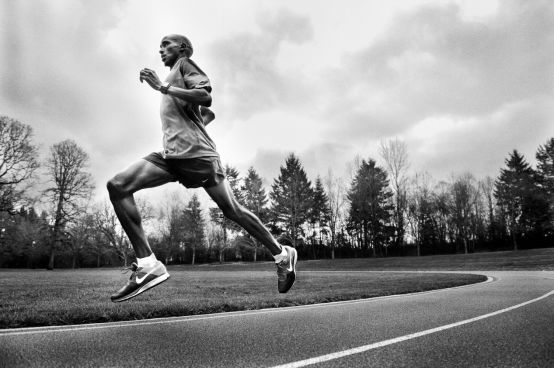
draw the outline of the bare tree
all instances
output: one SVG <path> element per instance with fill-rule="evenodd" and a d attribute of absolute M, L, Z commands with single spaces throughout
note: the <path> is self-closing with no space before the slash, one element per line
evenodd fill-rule
<path fill-rule="evenodd" d="M 223 228 L 218 224 L 208 219 L 206 226 L 206 236 L 207 250 L 206 255 L 210 254 L 213 251 L 217 256 L 220 263 L 222 263 L 224 257 L 223 253 L 224 251 L 225 245 L 223 241 Z"/>
<path fill-rule="evenodd" d="M 340 177 L 335 177 L 331 169 L 329 169 L 327 177 L 324 180 L 325 190 L 326 190 L 329 202 L 329 227 L 331 235 L 331 258 L 335 259 L 335 252 L 337 236 L 341 222 L 344 218 L 344 209 L 346 201 L 346 193 L 343 181 Z"/>
<path fill-rule="evenodd" d="M 453 196 L 452 183 L 444 180 L 439 180 L 433 187 L 431 194 L 431 204 L 430 208 L 431 220 L 431 226 L 427 228 L 427 238 L 426 243 L 435 244 L 443 247 L 452 242 L 456 239 L 456 226 L 454 225 L 453 206 L 454 201 Z"/>
<path fill-rule="evenodd" d="M 417 256 L 421 256 L 421 246 L 426 240 L 427 229 L 432 222 L 432 203 L 431 176 L 427 173 L 416 173 L 413 179 L 411 189 L 408 195 L 408 222 L 412 239 L 416 245 L 417 251 Z"/>
<path fill-rule="evenodd" d="M 228 238 L 227 231 L 222 225 L 221 219 L 222 215 L 217 210 L 217 208 L 209 208 L 209 221 L 207 222 L 208 236 L 208 246 L 210 250 L 214 250 L 220 263 L 223 263 L 225 260 L 225 252 L 233 246 L 233 241 L 229 242 Z"/>
<path fill-rule="evenodd" d="M 452 202 L 450 210 L 454 226 L 456 230 L 457 238 L 462 241 L 464 249 L 464 253 L 468 254 L 468 244 L 472 235 L 471 228 L 471 218 L 476 212 L 475 208 L 479 194 L 477 185 L 473 176 L 471 173 L 465 173 L 455 178 L 451 187 L 452 196 L 451 197 Z"/>
<path fill-rule="evenodd" d="M 89 199 L 94 188 L 91 175 L 85 171 L 89 163 L 89 157 L 87 153 L 72 140 L 66 140 L 53 145 L 50 149 L 50 156 L 47 161 L 46 165 L 52 186 L 48 188 L 45 192 L 51 199 L 55 205 L 55 212 L 48 268 L 51 271 L 54 267 L 54 263 L 55 251 L 60 241 L 62 235 L 67 224 L 77 216 L 82 209 L 83 200 Z"/>
<path fill-rule="evenodd" d="M 390 180 L 390 186 L 393 191 L 394 211 L 394 215 L 393 219 L 395 231 L 395 239 L 394 244 L 398 246 L 402 245 L 404 241 L 406 222 L 406 215 L 408 206 L 407 195 L 407 171 L 409 167 L 406 143 L 396 138 L 385 142 L 381 142 L 380 149 L 380 154 L 384 161 Z"/>
<path fill-rule="evenodd" d="M 160 257 L 165 259 L 165 264 L 169 263 L 177 253 L 180 250 L 184 251 L 186 226 L 184 217 L 185 205 L 185 199 L 177 192 L 166 193 L 159 209 L 158 222 L 158 233 L 161 238 L 160 248 L 155 253 Z"/>
<path fill-rule="evenodd" d="M 131 246 L 119 222 L 111 204 L 106 201 L 96 207 L 94 214 L 94 223 L 105 239 L 109 248 L 113 249 L 117 255 L 123 262 L 124 266 L 127 267 L 130 254 L 132 250 Z M 97 256 L 99 259 L 99 252 Z"/>
<path fill-rule="evenodd" d="M 37 159 L 37 148 L 32 144 L 31 140 L 33 132 L 31 127 L 6 116 L 0 116 L 0 211 L 13 211 L 13 204 L 22 196 L 22 191 L 16 187 L 32 177 L 39 165 Z"/>
<path fill-rule="evenodd" d="M 494 178 L 488 176 L 479 182 L 480 191 L 485 200 L 487 209 L 488 225 L 488 236 L 490 240 L 495 237 L 494 231 L 495 217 L 495 210 L 494 191 L 495 187 Z"/>
<path fill-rule="evenodd" d="M 77 263 L 79 256 L 83 250 L 93 247 L 95 232 L 96 232 L 94 219 L 94 215 L 89 212 L 85 212 L 83 211 L 74 221 L 72 225 L 68 227 L 67 234 L 69 240 L 68 244 L 72 252 L 72 267 L 74 270 L 77 266 Z"/>

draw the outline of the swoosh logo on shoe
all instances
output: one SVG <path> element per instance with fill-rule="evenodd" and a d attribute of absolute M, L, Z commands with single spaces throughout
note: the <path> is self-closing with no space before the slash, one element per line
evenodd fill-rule
<path fill-rule="evenodd" d="M 288 273 L 289 272 L 292 272 L 293 271 L 292 262 L 292 255 L 289 259 L 289 268 L 287 268 Z"/>
<path fill-rule="evenodd" d="M 141 278 L 137 276 L 136 277 L 136 282 L 139 284 L 141 284 L 150 273 L 147 273 Z"/>

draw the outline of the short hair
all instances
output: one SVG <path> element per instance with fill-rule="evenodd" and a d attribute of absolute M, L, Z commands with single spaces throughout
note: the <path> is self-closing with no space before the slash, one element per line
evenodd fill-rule
<path fill-rule="evenodd" d="M 177 34 L 173 34 L 171 35 L 166 36 L 163 38 L 169 38 L 181 44 L 185 44 L 186 49 L 185 50 L 185 55 L 190 58 L 192 56 L 193 52 L 193 48 L 192 44 L 188 38 L 182 35 Z"/>

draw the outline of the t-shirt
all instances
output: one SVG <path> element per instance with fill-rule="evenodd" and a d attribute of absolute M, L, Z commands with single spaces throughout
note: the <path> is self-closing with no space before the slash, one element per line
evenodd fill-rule
<path fill-rule="evenodd" d="M 160 111 L 163 134 L 163 157 L 169 159 L 178 158 L 185 159 L 201 157 L 218 157 L 215 144 L 206 132 L 198 104 L 190 103 L 168 94 L 162 94 Z M 208 77 L 193 61 L 186 57 L 182 57 L 175 63 L 165 81 L 176 87 L 187 89 L 203 88 L 211 92 L 211 86 Z"/>

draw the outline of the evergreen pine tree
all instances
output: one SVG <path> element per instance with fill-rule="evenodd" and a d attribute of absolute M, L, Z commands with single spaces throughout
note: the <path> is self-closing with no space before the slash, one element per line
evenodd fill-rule
<path fill-rule="evenodd" d="M 265 208 L 268 202 L 267 194 L 263 186 L 262 178 L 258 174 L 253 167 L 250 167 L 241 189 L 241 197 L 243 200 L 244 206 L 263 221 L 265 214 Z"/>
<path fill-rule="evenodd" d="M 320 176 L 318 176 L 315 183 L 313 195 L 313 206 L 311 210 L 310 217 L 310 222 L 315 230 L 317 228 L 317 236 L 319 236 L 319 241 L 320 246 L 323 242 L 322 237 L 324 233 L 325 233 L 329 223 L 330 213 L 329 200 L 323 186 Z M 316 256 L 314 254 L 314 259 Z M 315 254 L 315 248 L 314 251 Z"/>
<path fill-rule="evenodd" d="M 535 172 L 520 153 L 515 149 L 505 161 L 507 167 L 500 170 L 501 172 L 495 184 L 495 195 L 505 227 L 512 240 L 514 250 L 518 250 L 518 240 L 523 234 L 539 231 L 541 220 L 544 216 L 543 203 L 537 195 L 539 194 L 538 187 L 535 181 Z"/>
<path fill-rule="evenodd" d="M 550 235 L 554 234 L 554 138 L 550 138 L 545 144 L 540 146 L 536 154 L 537 164 L 537 168 L 536 172 L 538 185 L 548 207 L 548 217 L 545 225 L 545 229 Z"/>
<path fill-rule="evenodd" d="M 373 256 L 377 256 L 377 250 L 383 248 L 393 235 L 394 230 L 391 226 L 391 218 L 393 207 L 391 200 L 392 193 L 388 187 L 388 181 L 387 174 L 385 170 L 377 166 L 375 161 L 371 159 L 368 162 L 363 159 L 354 178 L 347 196 L 351 206 L 349 216 L 350 227 L 355 230 L 361 239 L 364 249 L 372 249 Z"/>
<path fill-rule="evenodd" d="M 205 243 L 205 236 L 204 232 L 205 226 L 205 221 L 202 215 L 202 212 L 197 194 L 194 194 L 188 204 L 186 209 L 184 211 L 184 216 L 186 231 L 186 235 L 185 239 L 192 248 L 192 259 L 191 264 L 195 264 L 196 254 L 197 249 L 202 248 Z"/>
<path fill-rule="evenodd" d="M 241 189 L 244 206 L 260 219 L 264 223 L 268 215 L 266 207 L 268 202 L 268 198 L 265 190 L 263 186 L 262 178 L 258 174 L 253 167 L 250 167 Z M 259 241 L 253 239 L 254 249 L 254 261 L 257 261 L 257 251 L 260 246 Z"/>
<path fill-rule="evenodd" d="M 278 178 L 274 180 L 270 197 L 273 203 L 272 210 L 272 215 L 275 222 L 283 227 L 285 231 L 291 239 L 293 247 L 296 247 L 297 242 L 304 233 L 303 227 L 308 220 L 310 215 L 313 202 L 313 191 L 311 187 L 311 183 L 308 179 L 306 173 L 299 160 L 292 152 L 287 158 L 285 162 L 285 166 L 280 168 L 280 174 Z"/>

